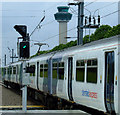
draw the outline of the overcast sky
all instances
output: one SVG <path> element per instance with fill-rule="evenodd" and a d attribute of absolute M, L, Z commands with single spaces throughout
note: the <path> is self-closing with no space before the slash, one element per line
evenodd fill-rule
<path fill-rule="evenodd" d="M 42 46 L 41 50 L 45 50 L 52 49 L 54 46 L 59 45 L 59 38 L 58 34 L 59 30 L 59 25 L 57 21 L 55 21 L 54 16 L 55 13 L 57 13 L 57 6 L 61 6 L 69 4 L 62 1 L 64 0 L 58 0 L 61 2 L 2 2 L 2 8 L 0 11 L 2 14 L 2 58 L 3 60 L 5 53 L 7 56 L 7 63 L 8 63 L 12 60 L 8 57 L 10 57 L 10 53 L 7 47 L 9 47 L 11 51 L 13 49 L 14 49 L 16 54 L 17 52 L 17 37 L 21 36 L 14 30 L 16 29 L 12 28 L 16 25 L 26 25 L 28 29 L 28 33 L 31 34 L 31 33 L 37 25 L 44 15 L 44 12 L 43 12 L 45 9 L 45 19 L 41 24 L 41 28 L 36 30 L 33 34 L 30 39 L 40 41 L 40 42 L 49 44 L 49 47 L 45 46 Z M 87 15 L 88 17 L 89 13 L 89 12 L 86 10 L 92 11 L 92 15 L 93 15 L 95 10 L 98 9 L 99 9 L 99 13 L 101 17 L 104 17 L 101 20 L 101 25 L 106 25 L 114 26 L 118 24 L 118 13 L 110 14 L 112 15 L 106 16 L 106 15 L 118 10 L 118 2 L 94 2 L 91 4 L 85 2 L 86 7 L 85 8 L 85 9 L 88 9 L 83 11 L 85 12 L 85 16 Z M 72 30 L 68 32 L 68 36 L 75 37 L 77 36 L 77 29 L 73 29 L 76 27 L 77 27 L 77 6 L 71 6 L 76 12 L 72 13 L 70 9 L 69 12 L 73 14 L 72 18 L 70 22 L 68 22 L 68 30 L 72 29 Z M 33 55 L 37 52 L 38 48 L 38 46 L 34 46 L 33 43 L 34 43 L 32 40 L 31 45 L 31 55 Z M 75 39 L 71 39 L 67 41 L 69 42 L 71 40 L 77 40 Z M 95 15 L 96 17 L 98 14 L 98 12 L 96 12 Z M 87 32 L 89 31 L 88 29 Z"/>

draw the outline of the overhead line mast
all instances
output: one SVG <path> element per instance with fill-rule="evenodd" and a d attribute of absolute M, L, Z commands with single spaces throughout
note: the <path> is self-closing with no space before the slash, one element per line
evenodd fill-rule
<path fill-rule="evenodd" d="M 85 25 L 83 24 L 84 18 L 84 0 L 78 0 L 78 2 L 76 3 L 70 3 L 67 5 L 75 5 L 76 6 L 77 4 L 78 8 L 78 23 L 77 30 L 78 28 L 77 33 L 77 45 L 83 45 L 83 29 L 86 28 L 84 29 L 88 28 L 89 29 L 94 28 L 98 28 L 100 25 L 100 16 L 98 16 L 98 24 L 96 24 L 95 16 L 94 18 L 93 16 L 94 22 L 94 24 L 91 24 L 91 14 L 88 19 L 88 17 L 85 18 Z M 89 20 L 89 24 L 87 24 L 87 20 Z"/>
<path fill-rule="evenodd" d="M 83 24 L 84 10 L 84 2 L 80 2 L 76 3 L 70 3 L 67 5 L 76 5 L 74 6 L 78 5 L 78 23 L 77 30 L 78 28 L 77 34 L 78 38 L 77 36 L 77 45 L 82 45 L 83 43 Z"/>

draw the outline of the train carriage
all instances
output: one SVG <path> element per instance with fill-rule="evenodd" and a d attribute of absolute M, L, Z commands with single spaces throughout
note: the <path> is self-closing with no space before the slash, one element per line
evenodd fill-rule
<path fill-rule="evenodd" d="M 62 99 L 92 108 L 101 111 L 111 113 L 119 113 L 120 115 L 120 90 L 120 82 L 119 78 L 120 74 L 119 68 L 120 64 L 120 35 L 118 35 L 113 37 L 100 40 L 85 44 L 85 45 L 81 46 L 77 46 L 60 51 L 41 55 L 30 59 L 30 60 L 26 61 L 26 66 L 27 66 L 31 67 L 33 72 L 29 74 L 30 82 L 30 83 L 29 87 L 36 90 L 36 91 L 40 91 L 44 93 L 45 94 L 51 95 Z M 17 62 L 7 66 L 7 70 L 12 67 L 12 76 L 14 76 L 15 77 L 8 77 L 10 82 L 11 81 L 20 84 L 22 79 L 21 77 L 22 75 L 22 62 Z M 4 81 L 7 81 L 6 77 L 5 77 Z"/>

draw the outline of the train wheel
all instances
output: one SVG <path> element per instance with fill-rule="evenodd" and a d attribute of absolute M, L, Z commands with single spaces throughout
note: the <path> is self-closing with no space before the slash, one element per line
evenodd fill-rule
<path fill-rule="evenodd" d="M 48 109 L 52 109 L 53 108 L 52 103 L 53 105 L 52 101 L 53 102 L 51 98 L 49 97 L 47 97 L 47 102 L 46 100 Z"/>

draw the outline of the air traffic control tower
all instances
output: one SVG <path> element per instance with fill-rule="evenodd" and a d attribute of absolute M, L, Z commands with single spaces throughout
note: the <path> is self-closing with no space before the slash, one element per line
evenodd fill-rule
<path fill-rule="evenodd" d="M 67 42 L 67 37 L 66 39 L 67 35 L 67 21 L 68 23 L 70 19 L 71 21 L 72 15 L 72 14 L 68 12 L 69 8 L 70 7 L 64 6 L 59 6 L 58 8 L 57 6 L 58 12 L 59 13 L 54 14 L 55 18 L 55 21 L 56 19 L 59 23 L 59 44 L 66 44 Z"/>

